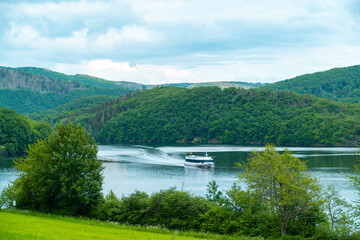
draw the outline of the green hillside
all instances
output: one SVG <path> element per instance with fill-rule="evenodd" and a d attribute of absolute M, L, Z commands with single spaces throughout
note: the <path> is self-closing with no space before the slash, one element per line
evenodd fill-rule
<path fill-rule="evenodd" d="M 91 88 L 86 90 L 74 90 L 66 94 L 44 93 L 35 92 L 28 89 L 0 89 L 0 107 L 9 108 L 13 109 L 20 113 L 29 113 L 38 112 L 46 110 L 55 108 L 61 105 L 83 98 L 91 96 L 100 95 L 116 96 L 120 96 L 128 92 L 121 89 L 101 89 Z"/>
<path fill-rule="evenodd" d="M 355 104 L 340 103 L 308 95 L 304 96 L 286 92 L 276 92 L 267 90 L 227 88 L 223 90 L 216 87 L 208 87 L 189 89 L 170 87 L 161 87 L 141 92 L 131 97 L 124 97 L 112 102 L 108 102 L 76 115 L 68 116 L 68 120 L 83 124 L 101 143 L 173 143 L 177 142 L 220 143 L 255 144 L 273 143 L 279 145 L 306 145 L 329 146 L 358 146 L 360 134 L 360 106 Z"/>
<path fill-rule="evenodd" d="M 274 90 L 289 91 L 301 94 L 311 94 L 322 98 L 326 98 L 338 101 L 345 102 L 360 103 L 360 65 L 341 68 L 336 68 L 326 71 L 302 75 L 294 78 L 263 86 L 263 88 Z"/>
<path fill-rule="evenodd" d="M 29 115 L 30 119 L 39 120 L 45 121 L 51 124 L 59 123 L 61 120 L 65 119 L 69 116 L 75 115 L 77 114 L 81 114 L 89 109 L 93 107 L 112 100 L 116 99 L 116 96 L 98 95 L 94 95 L 96 96 L 85 97 L 59 106 L 55 108 L 30 114 Z"/>
<path fill-rule="evenodd" d="M 117 85 L 113 82 L 102 80 L 87 76 L 72 76 L 36 68 L 23 68 L 15 69 L 0 67 L 0 107 L 9 108 L 13 109 L 20 113 L 29 113 L 40 112 L 58 107 L 59 106 L 65 104 L 84 98 L 81 102 L 92 101 L 89 97 L 93 96 L 106 95 L 110 100 L 113 95 L 118 97 L 134 90 L 130 84 L 125 86 L 121 85 Z"/>
<path fill-rule="evenodd" d="M 17 70 L 29 73 L 47 77 L 58 80 L 65 81 L 71 81 L 80 83 L 89 86 L 97 87 L 102 88 L 108 88 L 113 89 L 118 88 L 131 90 L 142 89 L 144 86 L 140 84 L 130 82 L 120 81 L 111 81 L 83 74 L 69 75 L 57 72 L 42 68 L 28 67 L 21 67 L 15 69 Z"/>

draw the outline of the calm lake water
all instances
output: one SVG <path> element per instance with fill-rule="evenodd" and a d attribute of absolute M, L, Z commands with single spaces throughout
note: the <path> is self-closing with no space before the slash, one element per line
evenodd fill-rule
<path fill-rule="evenodd" d="M 103 161 L 105 166 L 103 191 L 106 195 L 112 189 L 117 196 L 127 195 L 137 190 L 144 191 L 150 194 L 171 187 L 177 187 L 177 189 L 188 191 L 196 195 L 205 196 L 208 182 L 215 180 L 219 186 L 220 190 L 228 190 L 237 180 L 238 169 L 234 168 L 235 162 L 240 162 L 245 160 L 250 152 L 256 148 L 252 147 L 246 147 L 231 145 L 184 145 L 162 146 L 124 145 L 100 145 L 99 148 L 98 158 Z M 323 186 L 333 185 L 347 201 L 354 202 L 357 197 L 355 190 L 351 185 L 347 177 L 355 174 L 353 166 L 356 162 L 358 148 L 323 148 L 295 147 L 289 149 L 293 151 L 293 155 L 307 162 L 309 169 L 320 181 Z M 190 152 L 201 155 L 207 152 L 214 158 L 215 165 L 214 169 L 200 169 L 184 167 L 184 156 Z M 12 167 L 14 162 L 10 159 L 0 159 L 0 191 L 11 181 L 16 178 L 16 172 Z M 283 148 L 278 148 L 279 152 Z M 257 148 L 259 151 L 263 148 Z"/>

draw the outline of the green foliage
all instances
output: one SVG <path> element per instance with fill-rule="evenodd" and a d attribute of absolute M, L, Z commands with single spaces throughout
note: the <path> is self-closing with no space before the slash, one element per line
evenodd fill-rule
<path fill-rule="evenodd" d="M 116 99 L 116 96 L 96 95 L 94 96 L 86 97 L 66 103 L 55 108 L 44 111 L 29 114 L 29 117 L 36 120 L 40 120 L 45 121 L 53 125 L 61 122 L 65 120 L 69 121 L 69 116 L 73 116 L 78 114 L 82 114 L 86 111 L 97 105 Z"/>
<path fill-rule="evenodd" d="M 98 219 L 109 221 L 118 221 L 118 217 L 117 217 L 120 213 L 121 202 L 111 190 L 105 197 L 104 201 L 98 205 L 96 210 L 92 212 Z"/>
<path fill-rule="evenodd" d="M 119 210 L 119 214 L 116 219 L 120 222 L 134 224 L 146 224 L 147 220 L 145 214 L 146 209 L 147 211 L 148 205 L 148 197 L 149 197 L 145 192 L 135 191 L 135 193 L 129 194 L 131 195 L 127 197 L 123 197 L 121 200 L 121 206 Z"/>
<path fill-rule="evenodd" d="M 112 89 L 90 88 L 84 89 L 76 89 L 64 94 L 58 94 L 50 92 L 42 93 L 27 89 L 0 89 L 0 107 L 4 107 L 13 109 L 21 113 L 30 113 L 39 112 L 55 108 L 61 105 L 75 101 L 86 97 L 99 95 L 118 96 L 118 97 L 128 92 L 128 90 L 122 89 Z M 39 115 L 43 115 L 40 112 Z"/>
<path fill-rule="evenodd" d="M 106 103 L 70 117 L 70 120 L 83 125 L 102 143 L 168 143 L 181 142 L 251 144 L 261 144 L 272 143 L 280 145 L 309 145 L 338 146 L 357 145 L 360 135 L 360 105 L 339 103 L 314 97 L 309 95 L 303 96 L 291 93 L 252 89 L 248 90 L 231 88 L 222 90 L 216 87 L 206 87 L 190 89 L 171 87 L 160 87 L 132 95 L 128 95 L 115 101 Z"/>
<path fill-rule="evenodd" d="M 9 208 L 13 207 L 13 202 L 16 198 L 16 190 L 13 184 L 8 184 L 8 186 L 4 188 L 0 195 L 0 209 L 4 207 L 5 208 Z"/>
<path fill-rule="evenodd" d="M 213 202 L 221 203 L 223 200 L 223 196 L 222 198 L 223 193 L 222 192 L 218 190 L 218 186 L 215 180 L 214 180 L 210 182 L 209 182 L 207 186 L 207 190 L 206 199 Z"/>
<path fill-rule="evenodd" d="M 51 126 L 47 123 L 43 122 L 36 122 L 18 114 L 14 110 L 8 109 L 0 109 L 0 155 L 11 156 L 16 156 L 24 154 L 26 149 L 28 145 L 34 143 L 38 139 L 42 139 L 46 138 L 49 134 L 51 130 Z"/>
<path fill-rule="evenodd" d="M 152 195 L 149 200 L 149 204 L 146 213 L 150 225 L 163 225 L 169 228 L 176 229 L 185 229 L 183 230 L 198 229 L 199 227 L 199 222 L 197 221 L 200 215 L 205 213 L 211 205 L 210 203 L 203 198 L 195 196 L 194 197 L 189 194 L 190 193 L 177 191 L 173 188 L 169 188 L 171 189 L 161 191 Z"/>
<path fill-rule="evenodd" d="M 320 225 L 316 227 L 316 229 L 315 233 L 312 237 L 311 239 L 316 240 L 339 240 L 342 238 L 339 238 L 338 234 L 332 229 L 327 226 L 327 224 L 320 224 Z"/>
<path fill-rule="evenodd" d="M 346 200 L 342 198 L 337 190 L 333 186 L 329 186 L 324 192 L 323 196 L 325 200 L 324 206 L 327 213 L 328 213 L 328 217 L 330 221 L 331 229 L 333 230 L 341 237 L 349 235 L 353 231 L 354 221 L 352 218 L 352 212 L 351 214 L 352 206 Z"/>
<path fill-rule="evenodd" d="M 208 211 L 214 204 L 201 197 L 193 196 L 186 192 L 176 191 L 174 187 L 169 189 L 160 191 L 149 196 L 145 192 L 136 191 L 128 196 L 123 196 L 120 201 L 115 197 L 107 197 L 104 202 L 98 209 L 96 218 L 97 216 L 104 220 L 116 221 L 121 223 L 160 226 L 172 229 L 192 230 L 199 230 L 202 220 L 199 218 Z"/>
<path fill-rule="evenodd" d="M 263 195 L 250 190 L 244 191 L 235 184 L 232 188 L 226 192 L 226 196 L 222 196 L 222 204 L 217 204 L 204 198 L 193 196 L 185 192 L 176 191 L 176 189 L 172 188 L 155 193 L 150 196 L 143 192 L 136 191 L 128 196 L 123 196 L 120 200 L 111 192 L 105 197 L 105 201 L 100 204 L 97 210 L 95 217 L 104 220 L 134 225 L 153 226 L 158 226 L 171 229 L 200 231 L 208 233 L 224 234 L 238 236 L 261 236 L 277 240 L 280 235 L 280 229 L 281 221 L 278 214 L 272 210 L 264 199 Z M 321 208 L 317 207 L 320 203 L 318 205 L 314 204 L 307 208 L 302 208 L 288 224 L 289 234 L 300 236 L 289 239 L 299 239 L 316 236 L 317 232 L 318 226 L 325 222 L 325 218 Z M 332 233 L 330 226 L 324 223 L 318 235 L 321 236 Z M 216 182 L 210 182 L 209 185 L 216 186 Z M 343 235 L 343 237 L 349 237 L 349 235 Z"/>
<path fill-rule="evenodd" d="M 250 190 L 261 197 L 262 201 L 268 206 L 271 212 L 279 216 L 281 223 L 281 235 L 285 236 L 289 221 L 291 221 L 313 208 L 318 209 L 322 203 L 320 199 L 321 194 L 319 185 L 317 181 L 307 170 L 306 164 L 298 159 L 292 156 L 290 151 L 286 149 L 280 154 L 273 145 L 267 145 L 263 152 L 255 151 L 252 153 L 247 163 L 237 165 L 245 170 L 239 175 L 239 179 L 244 181 Z"/>
<path fill-rule="evenodd" d="M 343 102 L 360 103 L 360 77 L 359 79 L 360 71 L 360 65 L 348 67 L 331 69 L 327 71 L 310 74 L 307 74 L 272 84 L 266 85 L 263 88 L 274 90 L 287 91 L 295 92 L 301 94 L 311 94 L 320 97 Z"/>
<path fill-rule="evenodd" d="M 360 157 L 358 156 L 357 162 L 354 166 L 355 170 L 355 175 L 349 177 L 352 185 L 354 186 L 357 192 L 358 196 L 356 203 L 354 207 L 354 215 L 356 219 L 355 224 L 355 229 L 358 230 L 359 230 L 360 222 L 359 224 L 360 214 Z"/>
<path fill-rule="evenodd" d="M 221 234 L 234 234 L 238 232 L 240 227 L 242 227 L 238 217 L 235 212 L 220 206 L 217 206 L 210 209 L 204 214 L 200 216 L 200 220 L 201 224 L 200 226 L 200 230 L 205 232 L 209 232 Z"/>
<path fill-rule="evenodd" d="M 103 168 L 101 162 L 97 160 L 97 147 L 93 138 L 86 136 L 83 128 L 79 125 L 75 127 L 72 124 L 68 125 L 58 125 L 55 131 L 47 141 L 43 140 L 39 140 L 33 145 L 29 147 L 28 154 L 25 158 L 20 158 L 15 161 L 15 167 L 19 172 L 18 178 L 12 183 L 11 189 L 14 189 L 15 199 L 19 208 L 30 209 L 48 212 L 52 212 L 69 215 L 88 215 L 102 199 L 101 189 L 103 177 L 101 173 Z"/>

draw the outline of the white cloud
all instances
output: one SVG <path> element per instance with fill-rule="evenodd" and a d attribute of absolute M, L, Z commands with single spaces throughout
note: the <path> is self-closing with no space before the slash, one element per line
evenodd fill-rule
<path fill-rule="evenodd" d="M 98 37 L 95 42 L 94 45 L 103 47 L 105 46 L 109 46 L 123 43 L 124 42 L 130 43 L 135 42 L 145 43 L 148 42 L 156 42 L 160 41 L 162 37 L 161 36 L 160 34 L 154 31 L 149 30 L 144 27 L 136 26 L 137 25 L 132 25 L 130 26 L 125 26 L 125 27 L 121 29 L 109 28 L 109 29 L 107 33 Z"/>
<path fill-rule="evenodd" d="M 9 42 L 16 47 L 30 47 L 35 48 L 38 43 L 41 44 L 43 40 L 39 34 L 35 29 L 28 25 L 24 26 L 18 26 L 15 24 L 11 24 L 11 29 L 8 33 L 6 37 L 8 41 Z"/>
<path fill-rule="evenodd" d="M 248 53 L 243 59 L 231 60 L 231 56 L 224 57 L 223 55 L 210 65 L 199 64 L 192 68 L 185 68 L 180 65 L 171 65 L 137 64 L 133 67 L 127 62 L 118 62 L 110 60 L 102 59 L 86 61 L 76 64 L 57 64 L 54 70 L 71 74 L 84 73 L 111 80 L 120 81 L 129 81 L 147 84 L 169 83 L 190 82 L 233 81 L 254 82 L 273 82 L 297 76 L 302 74 L 327 70 L 334 67 L 342 67 L 346 65 L 357 65 L 360 61 L 360 46 L 353 46 L 345 45 L 335 49 L 323 47 L 312 48 L 305 51 L 301 50 L 291 50 L 291 57 L 288 51 L 281 52 L 275 58 L 271 57 L 274 51 L 262 51 L 262 53 Z M 240 55 L 246 52 L 235 52 Z"/>
<path fill-rule="evenodd" d="M 94 36 L 88 36 L 89 29 L 86 28 L 74 31 L 69 37 L 58 37 L 52 38 L 45 36 L 43 36 L 31 26 L 19 26 L 15 24 L 12 24 L 10 31 L 8 31 L 6 38 L 9 44 L 17 48 L 30 48 L 38 51 L 38 54 L 57 55 L 55 54 L 64 55 L 69 54 L 69 57 L 84 54 L 84 55 L 108 52 L 116 52 L 117 49 L 122 49 L 137 43 L 145 44 L 146 43 L 150 44 L 161 40 L 161 36 L 159 33 L 149 30 L 144 27 L 140 27 L 135 25 L 130 26 L 126 26 L 120 29 L 110 28 L 108 30 L 105 34 Z"/>
<path fill-rule="evenodd" d="M 359 15 L 353 14 L 350 8 L 355 0 L 338 1 L 334 0 L 307 0 L 299 1 L 277 0 L 270 1 L 260 0 L 198 0 L 194 1 L 186 0 L 124 0 L 94 1 L 90 0 L 70 1 L 55 1 L 49 0 L 44 3 L 10 3 L 2 6 L 0 18 L 1 24 L 0 44 L 1 48 L 0 63 L 13 66 L 34 65 L 38 67 L 54 68 L 69 73 L 84 73 L 114 80 L 122 80 L 149 83 L 212 81 L 262 81 L 267 82 L 279 80 L 308 72 L 328 69 L 332 67 L 360 64 L 360 36 Z"/>
<path fill-rule="evenodd" d="M 60 23 L 70 21 L 76 19 L 81 19 L 95 17 L 99 16 L 104 17 L 110 12 L 114 13 L 122 9 L 115 9 L 120 4 L 115 4 L 116 1 L 91 1 L 81 0 L 79 1 L 51 2 L 39 3 L 34 4 L 32 3 L 23 3 L 14 6 L 14 11 L 15 13 L 14 18 L 22 18 L 33 19 L 44 18 L 48 20 Z"/>

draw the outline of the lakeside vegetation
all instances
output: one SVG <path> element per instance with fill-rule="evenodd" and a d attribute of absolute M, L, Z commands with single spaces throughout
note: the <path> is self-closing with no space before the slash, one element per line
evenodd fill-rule
<path fill-rule="evenodd" d="M 79 126 L 60 124 L 46 140 L 38 141 L 29 148 L 27 157 L 16 159 L 15 169 L 19 170 L 18 177 L 3 190 L 0 196 L 0 206 L 15 207 L 19 209 L 32 210 L 48 213 L 75 216 L 84 216 L 105 221 L 144 226 L 161 226 L 169 229 L 185 231 L 193 231 L 224 235 L 275 238 L 290 236 L 295 236 L 299 239 L 357 239 L 360 232 L 355 232 L 353 216 L 358 216 L 355 208 L 348 204 L 332 190 L 327 198 L 321 197 L 325 194 L 317 181 L 308 171 L 305 163 L 292 156 L 290 151 L 286 150 L 282 153 L 277 152 L 274 145 L 267 145 L 263 152 L 254 151 L 246 163 L 238 165 L 241 169 L 238 179 L 230 189 L 224 192 L 219 191 L 215 181 L 209 183 L 206 198 L 197 196 L 171 188 L 149 195 L 144 192 L 136 191 L 130 195 L 119 198 L 111 191 L 104 197 L 101 192 L 103 178 L 101 173 L 103 168 L 101 162 L 96 159 L 97 147 L 93 139 Z M 239 187 L 241 182 L 246 184 L 246 190 Z M 327 214 L 324 203 L 330 203 L 326 207 L 332 215 Z M 353 179 L 353 184 L 358 185 L 358 179 Z"/>

